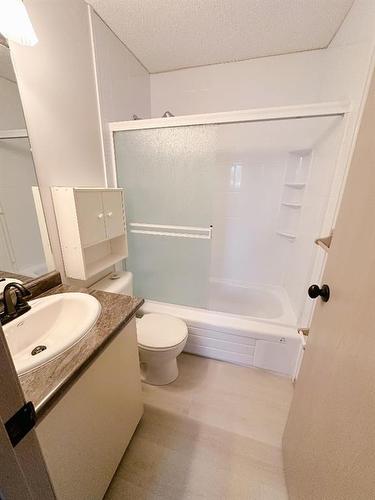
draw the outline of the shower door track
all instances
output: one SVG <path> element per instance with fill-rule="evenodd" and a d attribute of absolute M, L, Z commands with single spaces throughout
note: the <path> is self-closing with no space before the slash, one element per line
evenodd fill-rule
<path fill-rule="evenodd" d="M 108 123 L 112 137 L 114 132 L 130 130 L 135 130 L 174 127 L 180 127 L 192 125 L 219 124 L 245 122 L 254 122 L 284 120 L 292 119 L 322 117 L 335 116 L 343 115 L 351 111 L 351 105 L 349 101 L 334 101 L 330 102 L 315 103 L 297 106 L 289 106 L 251 109 L 226 112 L 198 114 L 194 115 L 185 115 L 172 117 L 143 119 L 137 120 L 114 122 Z"/>
<path fill-rule="evenodd" d="M 273 121 L 279 121 L 292 119 L 337 116 L 344 116 L 350 112 L 352 108 L 350 101 L 327 101 L 329 102 L 312 103 L 303 105 L 260 108 L 225 112 L 188 115 L 160 118 L 155 118 L 113 122 L 109 122 L 110 137 L 111 159 L 110 163 L 105 171 L 106 185 L 117 187 L 116 157 L 115 155 L 114 136 L 115 132 L 135 130 L 179 127 L 199 125 L 220 124 Z M 108 181 L 112 176 L 112 182 Z"/>

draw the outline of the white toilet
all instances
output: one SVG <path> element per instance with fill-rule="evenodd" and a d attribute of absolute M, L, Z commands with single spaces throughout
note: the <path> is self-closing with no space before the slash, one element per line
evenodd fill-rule
<path fill-rule="evenodd" d="M 188 335 L 188 330 L 185 322 L 170 315 L 152 313 L 143 315 L 145 316 L 136 320 L 137 326 L 137 334 L 139 353 L 140 357 L 142 378 L 144 382 L 154 385 L 165 385 L 174 381 L 178 376 L 177 356 L 181 353 L 186 343 Z M 129 295 L 133 295 L 133 276 L 131 272 L 123 272 L 109 275 L 92 286 L 93 289 L 101 290 L 109 292 Z"/>

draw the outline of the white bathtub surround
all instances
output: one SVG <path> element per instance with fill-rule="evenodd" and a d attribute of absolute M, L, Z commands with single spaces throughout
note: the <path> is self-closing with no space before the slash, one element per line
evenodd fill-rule
<path fill-rule="evenodd" d="M 257 366 L 294 377 L 303 345 L 297 329 L 308 326 L 313 303 L 306 299 L 308 286 L 315 280 L 323 264 L 314 240 L 333 226 L 332 212 L 326 218 L 327 205 L 338 203 L 339 191 L 332 188 L 340 146 L 350 105 L 332 102 L 291 107 L 123 122 L 113 124 L 118 186 L 126 188 L 126 208 L 129 227 L 129 255 L 125 267 L 134 273 L 135 295 L 147 298 L 145 312 L 172 314 L 187 321 L 190 335 L 185 349 L 190 352 L 250 366 Z"/>

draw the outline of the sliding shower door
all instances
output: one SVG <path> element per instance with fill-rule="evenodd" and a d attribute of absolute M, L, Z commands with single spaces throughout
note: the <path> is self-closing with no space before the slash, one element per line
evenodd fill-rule
<path fill-rule="evenodd" d="M 211 190 L 212 172 L 215 162 L 215 126 L 203 126 L 141 130 L 119 132 L 115 134 L 115 144 L 118 186 L 124 188 L 125 194 L 129 252 L 126 268 L 134 273 L 135 294 L 152 300 L 204 308 L 208 303 L 208 292 L 210 267 L 212 210 Z"/>
<path fill-rule="evenodd" d="M 115 132 L 115 145 L 118 185 L 124 188 L 128 227 L 129 255 L 126 266 L 134 273 L 135 293 L 148 299 L 273 320 L 282 317 L 284 322 L 294 325 L 304 306 L 307 288 L 318 250 L 313 241 L 322 234 L 329 234 L 330 226 L 323 225 L 342 131 L 340 115 L 323 117 L 171 127 L 147 129 L 140 121 L 140 129 Z"/>

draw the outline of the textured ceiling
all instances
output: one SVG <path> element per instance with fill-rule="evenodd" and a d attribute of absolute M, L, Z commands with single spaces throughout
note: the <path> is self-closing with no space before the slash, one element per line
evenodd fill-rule
<path fill-rule="evenodd" d="M 354 0 L 87 0 L 102 18 L 151 73 L 189 67 L 247 59 L 326 47 L 340 26 Z"/>

